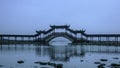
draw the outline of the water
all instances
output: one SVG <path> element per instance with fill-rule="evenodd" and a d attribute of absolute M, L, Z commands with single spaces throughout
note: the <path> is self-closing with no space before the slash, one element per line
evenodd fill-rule
<path fill-rule="evenodd" d="M 63 64 L 63 68 L 98 68 L 96 67 L 100 64 L 96 64 L 93 62 L 98 62 L 106 64 L 104 67 L 107 68 L 112 68 L 108 65 L 111 65 L 111 63 L 119 63 L 120 65 L 120 46 L 116 46 L 94 45 L 47 45 L 35 45 L 31 44 L 25 45 L 27 44 L 23 45 L 18 44 L 16 45 L 0 45 L 0 68 L 54 68 L 53 66 L 45 65 L 36 64 L 35 62 L 39 61 L 42 62 L 47 62 L 59 64 Z M 24 61 L 25 62 L 20 64 L 16 62 L 22 60 Z M 102 61 L 99 59 L 106 59 L 109 61 Z"/>

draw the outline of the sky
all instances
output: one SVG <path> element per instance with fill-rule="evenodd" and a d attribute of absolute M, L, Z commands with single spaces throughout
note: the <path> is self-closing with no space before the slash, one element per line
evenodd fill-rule
<path fill-rule="evenodd" d="M 110 33 L 119 33 L 120 35 L 120 0 L 0 0 L 0 34 L 35 34 L 35 31 L 38 30 L 46 30 L 50 28 L 49 25 L 63 25 L 67 24 L 71 26 L 70 28 L 75 29 L 76 31 L 76 29 L 80 30 L 81 29 L 85 29 L 87 34 L 88 33 L 91 34 L 95 33 L 99 34 Z"/>

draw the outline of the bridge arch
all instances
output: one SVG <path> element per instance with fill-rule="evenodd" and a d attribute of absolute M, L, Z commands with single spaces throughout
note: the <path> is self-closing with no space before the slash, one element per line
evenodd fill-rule
<path fill-rule="evenodd" d="M 53 37 L 48 39 L 46 42 L 49 42 L 55 39 L 60 37 L 64 38 L 68 40 L 72 43 L 74 40 L 69 38 L 70 37 L 62 36 L 55 36 Z"/>
<path fill-rule="evenodd" d="M 46 43 L 47 41 L 48 43 L 52 40 L 56 38 L 61 37 L 68 39 L 70 42 L 71 40 L 71 43 L 75 41 L 77 39 L 71 35 L 67 33 L 63 33 L 65 32 L 61 33 L 53 33 L 48 36 L 44 39 Z"/>

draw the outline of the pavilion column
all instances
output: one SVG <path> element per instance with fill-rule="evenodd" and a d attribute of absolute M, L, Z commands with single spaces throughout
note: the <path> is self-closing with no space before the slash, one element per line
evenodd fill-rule
<path fill-rule="evenodd" d="M 86 36 L 87 41 L 88 39 L 88 37 Z"/>
<path fill-rule="evenodd" d="M 109 43 L 109 37 L 106 37 L 106 42 Z"/>
<path fill-rule="evenodd" d="M 106 41 L 109 41 L 109 37 L 106 37 Z"/>
<path fill-rule="evenodd" d="M 35 37 L 37 37 L 36 35 L 34 38 L 33 36 L 33 41 L 38 39 Z"/>
<path fill-rule="evenodd" d="M 4 35 L 2 38 L 2 42 L 4 43 Z"/>
<path fill-rule="evenodd" d="M 40 33 L 40 40 L 42 40 L 42 37 Z"/>
<path fill-rule="evenodd" d="M 32 41 L 34 41 L 35 37 L 32 37 Z"/>
<path fill-rule="evenodd" d="M 90 37 L 86 37 L 90 44 L 90 41 L 91 43 Z"/>
<path fill-rule="evenodd" d="M 65 29 L 65 33 L 67 33 L 67 29 Z"/>
<path fill-rule="evenodd" d="M 115 43 L 118 43 L 118 37 L 115 37 Z"/>
<path fill-rule="evenodd" d="M 0 36 L 0 40 L 2 41 L 2 36 Z"/>
<path fill-rule="evenodd" d="M 90 40 L 93 41 L 93 37 L 90 37 Z"/>
<path fill-rule="evenodd" d="M 28 41 L 31 41 L 31 37 L 28 37 Z"/>
<path fill-rule="evenodd" d="M 34 40 L 37 40 L 37 36 L 36 37 L 35 35 Z"/>
<path fill-rule="evenodd" d="M 24 37 L 21 37 L 21 40 L 24 41 Z"/>
<path fill-rule="evenodd" d="M 102 43 L 101 36 L 99 37 L 100 43 L 101 44 Z"/>
<path fill-rule="evenodd" d="M 90 37 L 91 44 L 93 41 L 93 37 Z"/>
<path fill-rule="evenodd" d="M 119 44 L 120 39 L 119 41 L 120 36 L 116 37 L 118 38 L 118 42 L 117 43 Z"/>
<path fill-rule="evenodd" d="M 10 41 L 10 37 L 8 37 L 8 44 Z"/>
<path fill-rule="evenodd" d="M 39 34 L 37 38 L 38 38 L 39 41 L 40 39 L 40 35 Z"/>
<path fill-rule="evenodd" d="M 78 40 L 77 36 L 77 33 L 76 32 L 75 36 Z"/>
<path fill-rule="evenodd" d="M 45 34 L 43 32 L 43 38 L 45 38 Z"/>
<path fill-rule="evenodd" d="M 34 37 L 30 37 L 30 41 L 33 41 Z"/>
<path fill-rule="evenodd" d="M 15 35 L 15 40 L 16 42 L 17 38 Z"/>
<path fill-rule="evenodd" d="M 53 33 L 55 33 L 55 29 L 54 28 Z"/>
<path fill-rule="evenodd" d="M 83 35 L 81 33 L 81 38 L 83 38 Z"/>
<path fill-rule="evenodd" d="M 41 41 L 41 39 L 42 37 L 40 33 L 39 37 Z"/>
<path fill-rule="evenodd" d="M 101 42 L 101 36 L 99 36 L 98 39 L 99 42 Z"/>
<path fill-rule="evenodd" d="M 36 36 L 36 37 L 38 41 L 39 36 L 40 35 Z"/>

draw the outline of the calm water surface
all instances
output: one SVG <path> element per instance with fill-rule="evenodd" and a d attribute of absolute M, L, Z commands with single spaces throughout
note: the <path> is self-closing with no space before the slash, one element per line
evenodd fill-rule
<path fill-rule="evenodd" d="M 23 45 L 16 44 L 18 45 L 0 45 L 0 68 L 55 68 L 53 67 L 48 65 L 44 65 L 36 64 L 34 63 L 38 61 L 43 62 L 49 62 L 59 64 L 63 64 L 63 68 L 97 68 L 98 64 L 93 63 L 96 62 L 98 62 L 106 64 L 104 67 L 106 68 L 110 68 L 109 64 L 110 65 L 112 63 L 119 63 L 120 65 L 120 47 L 118 46 L 113 46 L 97 45 L 47 45 L 49 46 L 43 45 L 34 45 L 30 44 L 26 45 L 21 44 Z M 24 63 L 20 64 L 16 62 L 23 59 Z M 109 61 L 102 61 L 99 59 L 106 59 Z"/>

